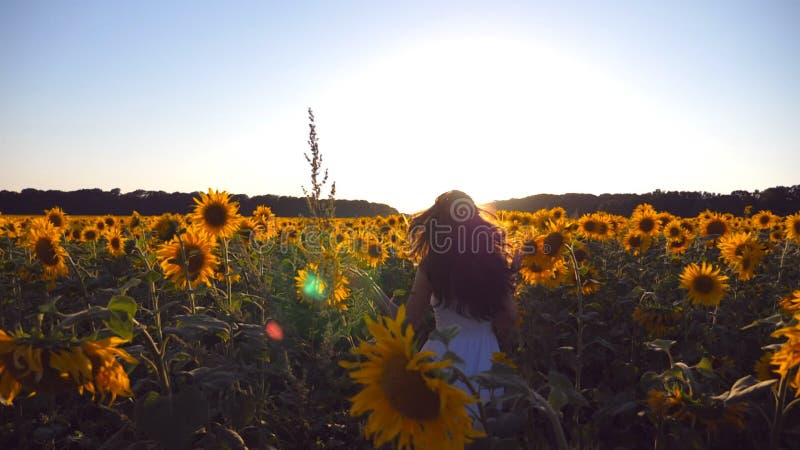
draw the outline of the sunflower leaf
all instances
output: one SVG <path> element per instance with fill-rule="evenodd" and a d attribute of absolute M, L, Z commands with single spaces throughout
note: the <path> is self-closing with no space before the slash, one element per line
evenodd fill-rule
<path fill-rule="evenodd" d="M 677 342 L 673 340 L 659 339 L 654 339 L 656 340 L 646 342 L 645 344 L 650 350 L 668 352 L 672 345 L 673 345 Z"/>
<path fill-rule="evenodd" d="M 749 329 L 763 325 L 771 325 L 776 326 L 782 322 L 782 313 L 778 313 L 771 316 L 762 319 L 758 319 L 743 327 L 739 329 L 743 331 Z"/>
<path fill-rule="evenodd" d="M 778 381 L 775 379 L 767 380 L 759 382 L 758 380 L 751 375 L 746 376 L 741 378 L 734 383 L 729 390 L 717 396 L 712 397 L 712 399 L 724 401 L 724 403 L 728 403 L 741 401 L 769 387 Z"/>

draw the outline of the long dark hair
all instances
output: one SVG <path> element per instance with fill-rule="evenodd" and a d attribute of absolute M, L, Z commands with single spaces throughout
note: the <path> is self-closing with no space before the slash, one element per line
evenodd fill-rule
<path fill-rule="evenodd" d="M 486 210 L 477 207 L 471 198 L 463 192 L 455 190 L 439 195 L 432 207 L 413 216 L 409 225 L 410 255 L 420 263 L 420 269 L 426 274 L 432 285 L 434 294 L 441 304 L 454 309 L 461 314 L 479 320 L 490 320 L 501 308 L 505 298 L 513 289 L 504 232 L 494 221 L 494 216 Z"/>

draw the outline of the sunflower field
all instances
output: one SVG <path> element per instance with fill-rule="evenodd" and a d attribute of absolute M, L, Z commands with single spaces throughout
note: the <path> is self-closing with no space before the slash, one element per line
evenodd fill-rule
<path fill-rule="evenodd" d="M 800 214 L 777 216 L 768 211 L 745 211 L 739 216 L 706 211 L 696 217 L 677 217 L 642 203 L 628 218 L 599 212 L 571 218 L 561 207 L 531 212 L 497 211 L 494 218 L 505 230 L 510 253 L 523 252 L 515 296 L 520 318 L 516 332 L 502 339 L 490 371 L 468 378 L 454 368 L 452 356 L 418 352 L 428 336 L 447 342 L 458 330 L 435 331 L 432 316 L 418 331 L 404 325 L 404 306 L 417 268 L 406 252 L 407 216 L 342 218 L 314 209 L 311 217 L 275 217 L 266 205 L 245 216 L 228 193 L 211 190 L 196 197 L 192 215 L 71 216 L 56 206 L 37 216 L 0 216 L 0 448 L 87 449 L 339 449 L 732 448 L 795 448 L 800 432 L 800 266 Z M 474 389 L 490 389 L 493 400 L 481 405 L 473 400 Z M 471 388 L 469 393 L 453 386 L 459 380 Z"/>

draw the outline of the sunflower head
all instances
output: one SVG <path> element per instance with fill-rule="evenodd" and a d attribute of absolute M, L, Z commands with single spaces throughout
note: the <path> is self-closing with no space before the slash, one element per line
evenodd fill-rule
<path fill-rule="evenodd" d="M 169 242 L 180 230 L 182 226 L 180 217 L 169 213 L 165 213 L 156 220 L 151 229 L 154 238 L 161 242 Z"/>
<path fill-rule="evenodd" d="M 65 229 L 68 223 L 66 215 L 63 210 L 59 207 L 55 207 L 45 211 L 45 215 L 47 219 L 55 228 L 60 229 Z"/>
<path fill-rule="evenodd" d="M 194 212 L 191 216 L 192 222 L 206 231 L 211 236 L 227 238 L 231 237 L 237 230 L 240 217 L 238 213 L 239 203 L 231 201 L 230 196 L 226 191 L 221 192 L 209 189 L 207 194 L 200 193 L 200 199 L 194 198 L 196 205 Z"/>
<path fill-rule="evenodd" d="M 758 229 L 769 229 L 776 222 L 777 218 L 771 211 L 767 210 L 762 210 L 751 218 L 751 222 L 754 227 Z"/>
<path fill-rule="evenodd" d="M 110 254 L 114 256 L 117 256 L 125 254 L 125 239 L 122 235 L 120 228 L 111 228 L 106 234 L 107 248 Z"/>
<path fill-rule="evenodd" d="M 465 444 L 485 434 L 475 430 L 466 407 L 477 400 L 458 388 L 447 383 L 437 372 L 451 365 L 451 360 L 435 361 L 435 354 L 429 351 L 417 352 L 413 349 L 414 333 L 410 326 L 402 326 L 405 319 L 405 304 L 399 307 L 396 318 L 382 317 L 375 323 L 368 316 L 365 320 L 375 342 L 362 341 L 351 353 L 366 359 L 362 362 L 339 361 L 341 366 L 351 371 L 349 376 L 364 387 L 352 399 L 351 416 L 369 414 L 365 430 L 366 437 L 371 438 L 376 447 L 396 440 L 396 448 L 403 450 L 414 448 L 463 449 Z"/>
<path fill-rule="evenodd" d="M 711 213 L 709 217 L 702 222 L 701 230 L 703 235 L 708 236 L 715 236 L 717 237 L 725 235 L 731 228 L 729 221 L 730 220 L 723 215 L 715 213 Z"/>
<path fill-rule="evenodd" d="M 85 227 L 81 232 L 81 239 L 85 242 L 95 242 L 100 238 L 100 234 L 97 228 L 93 227 Z"/>
<path fill-rule="evenodd" d="M 784 221 L 786 237 L 788 239 L 792 239 L 796 243 L 800 243 L 800 212 L 791 215 L 786 217 Z"/>
<path fill-rule="evenodd" d="M 182 235 L 176 235 L 170 242 L 163 244 L 157 252 L 164 275 L 180 288 L 185 288 L 188 282 L 193 288 L 202 283 L 211 286 L 215 268 L 220 263 L 213 251 L 216 247 L 216 242 L 201 229 L 192 228 Z M 189 281 L 186 276 L 188 272 Z"/>
<path fill-rule="evenodd" d="M 51 225 L 49 221 L 43 221 L 44 226 L 37 226 L 32 228 L 29 242 L 36 260 L 42 264 L 46 278 L 53 279 L 67 274 L 66 258 L 67 254 L 61 245 L 60 240 L 60 234 L 57 228 Z"/>
<path fill-rule="evenodd" d="M 728 288 L 726 281 L 728 277 L 719 274 L 720 269 L 708 264 L 704 261 L 699 265 L 692 263 L 688 265 L 680 276 L 680 286 L 689 291 L 688 296 L 693 303 L 708 306 L 715 306 L 719 304 Z"/>

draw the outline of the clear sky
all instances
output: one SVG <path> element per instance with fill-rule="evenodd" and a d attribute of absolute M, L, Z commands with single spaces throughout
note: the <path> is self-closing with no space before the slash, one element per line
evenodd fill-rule
<path fill-rule="evenodd" d="M 800 184 L 800 1 L 461 1 L 232 1 L 70 1 L 0 0 L 0 189 L 137 189 L 191 192 L 211 188 L 244 194 L 300 195 L 308 184 L 307 107 L 314 108 L 324 163 L 337 183 L 338 197 L 388 203 L 407 213 L 427 207 L 440 192 L 457 187 L 481 202 L 544 193 L 645 193 L 655 189 L 724 192 Z"/>

